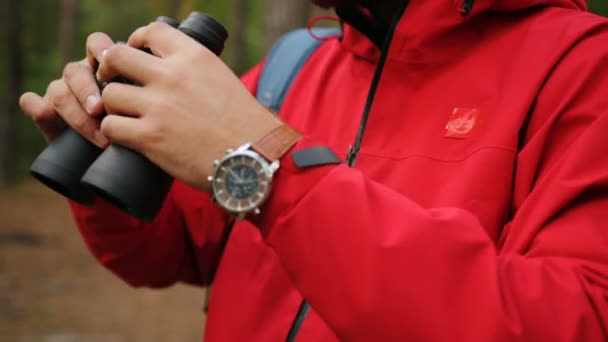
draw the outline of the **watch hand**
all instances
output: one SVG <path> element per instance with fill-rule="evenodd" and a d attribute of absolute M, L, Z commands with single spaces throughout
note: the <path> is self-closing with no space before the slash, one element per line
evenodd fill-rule
<path fill-rule="evenodd" d="M 232 170 L 234 169 L 230 169 L 229 172 L 232 176 L 236 179 L 237 183 L 242 183 L 243 181 L 243 179 L 238 175 L 237 174 L 237 173 Z"/>

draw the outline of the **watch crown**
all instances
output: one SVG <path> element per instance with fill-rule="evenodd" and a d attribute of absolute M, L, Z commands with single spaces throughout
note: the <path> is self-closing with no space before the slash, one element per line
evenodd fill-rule
<path fill-rule="evenodd" d="M 214 179 L 214 177 L 213 176 L 209 176 L 207 179 L 209 183 L 213 183 Z"/>
<path fill-rule="evenodd" d="M 255 208 L 253 212 L 254 215 L 259 215 L 261 212 L 259 208 Z"/>

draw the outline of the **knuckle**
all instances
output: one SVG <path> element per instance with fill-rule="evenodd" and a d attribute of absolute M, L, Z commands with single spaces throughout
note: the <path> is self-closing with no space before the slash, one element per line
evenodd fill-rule
<path fill-rule="evenodd" d="M 178 88 L 182 85 L 183 85 L 185 77 L 185 72 L 182 71 L 176 68 L 171 70 L 163 69 L 159 70 L 159 73 L 162 78 L 166 80 L 167 84 L 170 88 Z"/>
<path fill-rule="evenodd" d="M 58 80 L 52 80 L 48 85 L 46 90 L 46 94 L 49 98 L 52 97 L 55 92 L 58 85 L 56 84 L 60 81 Z"/>
<path fill-rule="evenodd" d="M 72 83 L 78 78 L 82 79 L 83 77 L 92 73 L 92 71 L 88 65 L 81 61 L 79 62 L 74 62 L 68 63 L 64 69 L 63 73 L 63 77 L 68 84 Z"/>
<path fill-rule="evenodd" d="M 93 32 L 87 36 L 87 45 L 92 44 L 93 44 L 101 39 L 105 38 L 105 34 L 100 32 Z"/>
<path fill-rule="evenodd" d="M 162 115 L 164 115 L 164 113 L 171 113 L 175 111 L 175 102 L 168 98 L 157 98 L 154 102 L 152 109 L 149 114 L 155 115 L 154 114 L 156 113 Z M 157 123 L 155 123 L 155 125 L 160 125 Z"/>
<path fill-rule="evenodd" d="M 159 67 L 158 73 L 161 78 L 165 80 L 170 88 L 178 89 L 187 85 L 188 81 L 191 77 L 191 72 L 188 68 L 183 65 L 176 64 L 172 64 L 167 66 Z"/>
<path fill-rule="evenodd" d="M 91 94 L 96 92 L 98 88 L 92 76 L 92 70 L 85 64 L 81 62 L 73 62 L 65 66 L 63 77 L 67 87 L 82 103 Z"/>
<path fill-rule="evenodd" d="M 117 52 L 120 50 L 121 46 L 117 45 L 106 50 L 105 54 L 103 58 L 103 62 L 102 64 L 107 67 L 112 67 L 115 63 L 117 56 Z"/>
<path fill-rule="evenodd" d="M 136 29 L 131 35 L 133 37 L 141 36 L 145 34 L 145 33 L 149 28 L 148 26 L 144 26 Z"/>
<path fill-rule="evenodd" d="M 75 62 L 70 62 L 64 67 L 63 72 L 63 78 L 67 80 L 71 79 L 79 72 L 80 68 L 79 64 Z"/>
<path fill-rule="evenodd" d="M 208 60 L 216 57 L 209 49 L 204 46 L 197 44 L 195 48 L 193 50 L 193 54 L 192 58 L 196 61 L 208 61 Z"/>
<path fill-rule="evenodd" d="M 166 29 L 167 27 L 167 25 L 161 22 L 152 22 L 147 26 L 147 30 L 149 34 L 156 34 Z"/>
<path fill-rule="evenodd" d="M 95 53 L 97 48 L 98 50 L 101 44 L 109 40 L 109 38 L 105 33 L 99 32 L 90 33 L 87 37 L 86 43 L 87 49 Z"/>
<path fill-rule="evenodd" d="M 63 80 L 55 80 L 49 84 L 47 90 L 47 94 L 50 102 L 52 106 L 56 108 L 61 107 L 65 103 L 68 98 L 70 94 L 68 88 Z"/>
<path fill-rule="evenodd" d="M 105 68 L 113 69 L 127 48 L 126 46 L 121 44 L 116 44 L 118 45 L 114 45 L 110 48 L 108 48 L 103 58 L 103 64 Z"/>
<path fill-rule="evenodd" d="M 147 122 L 143 123 L 142 122 L 139 140 L 145 145 L 149 145 L 149 144 L 157 142 L 161 140 L 162 136 L 163 129 L 161 124 L 157 122 L 151 120 L 147 120 Z"/>

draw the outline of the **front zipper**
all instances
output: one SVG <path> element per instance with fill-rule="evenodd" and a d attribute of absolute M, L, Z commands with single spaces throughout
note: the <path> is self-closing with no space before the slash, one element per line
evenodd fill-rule
<path fill-rule="evenodd" d="M 360 123 L 359 129 L 353 145 L 349 149 L 346 158 L 347 163 L 350 167 L 354 167 L 361 147 L 370 113 L 372 108 L 376 93 L 388 56 L 391 44 L 397 27 L 410 1 L 406 1 L 400 10 L 399 14 L 393 21 L 382 46 L 381 53 L 368 93 L 366 102 Z M 288 342 L 294 342 L 310 309 L 309 303 L 304 299 L 300 306 L 288 333 L 286 340 Z"/>
<path fill-rule="evenodd" d="M 384 68 L 389 52 L 392 41 L 397 27 L 403 15 L 408 4 L 408 2 L 406 2 L 401 9 L 399 14 L 393 21 L 383 44 L 380 57 L 371 83 L 366 102 L 360 123 L 360 126 L 354 143 L 349 149 L 347 156 L 347 162 L 350 167 L 354 167 L 362 144 L 363 138 L 369 117 L 372 108 L 376 93 Z"/>

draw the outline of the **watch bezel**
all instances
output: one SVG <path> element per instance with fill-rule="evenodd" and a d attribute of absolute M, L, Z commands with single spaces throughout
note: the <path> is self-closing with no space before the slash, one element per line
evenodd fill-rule
<path fill-rule="evenodd" d="M 273 175 L 278 167 L 278 161 L 270 163 L 256 152 L 249 149 L 252 144 L 246 144 L 234 152 L 230 151 L 222 160 L 216 162 L 214 176 L 210 178 L 213 195 L 214 199 L 218 205 L 228 212 L 240 218 L 251 212 L 258 212 L 260 207 L 266 200 L 270 193 Z M 245 165 L 253 168 L 258 177 L 258 181 L 257 188 L 254 195 L 243 198 L 237 198 L 231 195 L 227 188 L 227 184 L 226 180 L 229 170 L 240 165 Z"/>

